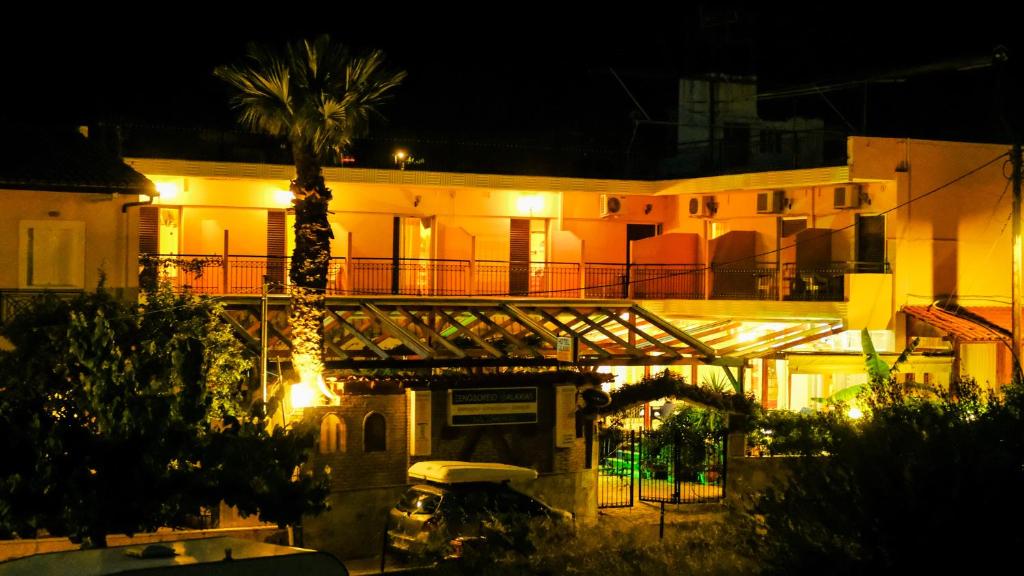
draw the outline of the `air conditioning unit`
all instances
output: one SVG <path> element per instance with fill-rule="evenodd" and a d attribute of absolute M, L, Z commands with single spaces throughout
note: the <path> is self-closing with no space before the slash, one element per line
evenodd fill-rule
<path fill-rule="evenodd" d="M 602 194 L 600 197 L 600 218 L 608 218 L 619 214 L 622 212 L 624 205 L 624 197 Z"/>
<path fill-rule="evenodd" d="M 781 213 L 787 206 L 787 200 L 784 191 L 780 190 L 758 193 L 757 198 L 757 213 Z"/>
<path fill-rule="evenodd" d="M 834 188 L 834 209 L 846 209 L 859 208 L 861 204 L 861 189 L 860 185 L 852 184 L 841 186 Z"/>
<path fill-rule="evenodd" d="M 688 212 L 691 217 L 712 217 L 716 213 L 718 205 L 714 196 L 702 196 L 700 197 L 692 197 L 689 199 Z"/>

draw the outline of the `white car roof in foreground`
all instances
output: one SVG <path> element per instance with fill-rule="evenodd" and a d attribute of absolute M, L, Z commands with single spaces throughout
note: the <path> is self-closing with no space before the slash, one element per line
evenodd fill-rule
<path fill-rule="evenodd" d="M 423 461 L 413 464 L 409 469 L 408 474 L 410 478 L 443 484 L 450 484 L 472 482 L 497 482 L 531 480 L 536 479 L 538 475 L 537 471 L 529 468 L 497 463 L 453 461 Z"/>

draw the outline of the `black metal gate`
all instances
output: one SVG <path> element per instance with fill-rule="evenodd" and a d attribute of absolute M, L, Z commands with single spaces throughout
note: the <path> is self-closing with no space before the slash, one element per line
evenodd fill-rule
<path fill-rule="evenodd" d="M 634 479 L 637 468 L 636 435 L 633 431 L 626 431 L 615 427 L 599 431 L 598 508 L 631 507 L 634 503 Z"/>
<path fill-rule="evenodd" d="M 704 436 L 699 435 L 667 434 L 660 431 L 644 431 L 639 434 L 636 455 L 639 484 L 639 500 L 648 502 L 687 503 L 711 502 L 720 500 L 725 496 L 726 454 L 726 435 L 724 431 Z"/>

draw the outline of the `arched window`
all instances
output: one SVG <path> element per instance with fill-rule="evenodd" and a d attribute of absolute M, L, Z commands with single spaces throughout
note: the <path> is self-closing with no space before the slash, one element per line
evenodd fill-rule
<path fill-rule="evenodd" d="M 363 434 L 364 452 L 386 451 L 386 420 L 384 416 L 374 412 L 367 415 L 364 421 Z"/>
<path fill-rule="evenodd" d="M 347 447 L 346 429 L 344 422 L 337 415 L 332 413 L 325 416 L 321 421 L 319 450 L 321 454 L 340 452 L 345 452 Z"/>

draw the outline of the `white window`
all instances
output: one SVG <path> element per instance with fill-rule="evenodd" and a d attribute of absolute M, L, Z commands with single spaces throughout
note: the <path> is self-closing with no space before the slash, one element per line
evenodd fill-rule
<path fill-rule="evenodd" d="M 84 269 L 85 223 L 81 221 L 51 220 L 24 220 L 19 222 L 19 288 L 69 288 L 80 289 L 84 288 Z"/>

